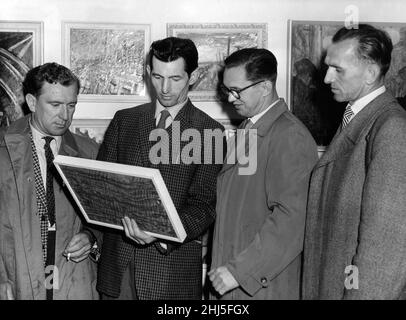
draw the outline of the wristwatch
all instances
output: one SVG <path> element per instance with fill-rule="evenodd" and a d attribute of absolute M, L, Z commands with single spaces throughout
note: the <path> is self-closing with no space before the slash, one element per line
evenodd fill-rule
<path fill-rule="evenodd" d="M 97 244 L 97 240 L 96 240 L 93 245 L 91 249 L 89 254 L 89 258 L 93 261 L 97 263 L 99 261 L 101 254 Z"/>

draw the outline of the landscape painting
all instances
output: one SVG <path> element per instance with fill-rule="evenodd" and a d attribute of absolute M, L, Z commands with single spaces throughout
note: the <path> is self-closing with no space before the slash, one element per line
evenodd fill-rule
<path fill-rule="evenodd" d="M 104 101 L 109 100 L 132 100 L 137 97 L 142 97 L 146 95 L 146 88 L 144 78 L 146 56 L 149 44 L 149 25 L 111 24 L 94 24 L 65 22 L 64 61 L 79 78 L 81 82 L 80 99 Z"/>
<path fill-rule="evenodd" d="M 222 70 L 224 66 L 224 59 L 228 57 L 233 52 L 243 48 L 261 48 L 267 46 L 267 23 L 249 24 L 233 24 L 167 24 L 168 36 L 173 36 L 191 39 L 196 45 L 199 55 L 198 79 L 191 88 L 190 95 L 193 100 L 216 100 L 220 99 L 218 87 Z"/>

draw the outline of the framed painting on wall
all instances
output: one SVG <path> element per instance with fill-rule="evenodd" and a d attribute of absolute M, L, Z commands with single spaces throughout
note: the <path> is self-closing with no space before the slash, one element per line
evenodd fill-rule
<path fill-rule="evenodd" d="M 100 145 L 103 140 L 105 132 L 111 120 L 112 119 L 73 119 L 70 128 L 71 132 L 87 137 L 93 140 Z"/>
<path fill-rule="evenodd" d="M 88 101 L 145 101 L 147 92 L 144 78 L 146 57 L 150 41 L 150 26 L 141 24 L 117 24 L 70 22 L 63 22 L 63 61 L 79 78 L 81 82 L 80 95 L 78 99 Z"/>
<path fill-rule="evenodd" d="M 32 68 L 42 63 L 43 37 L 43 26 L 42 22 L 12 21 L 0 21 L 0 126 L 6 126 L 24 115 L 24 98 L 22 88 L 22 83 L 27 72 Z"/>
<path fill-rule="evenodd" d="M 344 26 L 344 22 L 310 21 L 289 21 L 289 52 L 288 75 L 288 103 L 292 112 L 307 126 L 319 146 L 328 146 L 341 122 L 346 103 L 339 103 L 334 100 L 329 86 L 324 83 L 327 67 L 324 63 L 327 47 L 331 44 L 332 38 L 337 31 Z M 399 99 L 406 96 L 406 23 L 393 23 L 365 22 L 387 32 L 392 40 L 393 46 L 391 66 L 385 78 L 385 86 Z"/>
<path fill-rule="evenodd" d="M 218 88 L 220 75 L 224 65 L 224 59 L 236 50 L 253 47 L 260 48 L 267 48 L 267 23 L 212 23 L 198 24 L 176 23 L 167 23 L 167 35 L 191 39 L 195 44 L 198 50 L 199 56 L 198 79 L 189 92 L 191 99 L 197 101 L 212 101 L 221 99 Z"/>

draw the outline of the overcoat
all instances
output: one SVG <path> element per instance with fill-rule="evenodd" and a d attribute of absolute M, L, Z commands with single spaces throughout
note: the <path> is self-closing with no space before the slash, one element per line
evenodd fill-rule
<path fill-rule="evenodd" d="M 303 299 L 395 299 L 406 298 L 406 114 L 388 91 L 373 100 L 360 111 L 341 132 L 339 130 L 325 153 L 316 166 L 312 174 L 309 196 L 304 249 Z"/>
<path fill-rule="evenodd" d="M 131 259 L 134 259 L 134 281 L 137 299 L 202 299 L 202 249 L 200 239 L 214 221 L 216 196 L 216 177 L 221 167 L 222 157 L 217 165 L 214 161 L 205 162 L 203 154 L 207 142 L 202 139 L 200 144 L 202 155 L 201 162 L 185 163 L 181 160 L 176 164 L 178 156 L 172 153 L 173 133 L 174 122 L 178 121 L 181 133 L 188 129 L 196 129 L 200 138 L 204 138 L 204 130 L 218 129 L 221 135 L 224 127 L 187 101 L 185 106 L 180 110 L 171 126 L 166 129 L 170 138 L 170 160 L 168 164 L 152 164 L 149 155 L 151 149 L 157 142 L 150 138 L 150 134 L 155 128 L 155 103 L 150 103 L 135 107 L 118 111 L 114 117 L 107 131 L 98 156 L 99 160 L 159 169 L 177 211 L 187 234 L 185 241 L 180 244 L 163 241 L 167 246 L 166 250 L 157 242 L 144 246 L 139 246 L 125 237 L 124 232 L 108 232 L 104 233 L 102 253 L 99 268 L 97 289 L 102 293 L 117 298 L 120 294 L 120 285 L 125 271 Z M 181 140 L 179 153 L 189 143 Z M 214 148 L 206 149 L 210 158 Z"/>
<path fill-rule="evenodd" d="M 257 133 L 257 154 L 253 154 L 258 165 L 254 174 L 241 174 L 241 164 L 237 160 L 234 165 L 227 160 L 219 175 L 217 183 L 217 194 L 216 219 L 213 243 L 212 269 L 225 265 L 237 280 L 240 286 L 221 297 L 225 299 L 299 299 L 301 256 L 303 242 L 307 195 L 310 173 L 317 160 L 317 147 L 308 130 L 288 109 L 286 104 L 282 99 L 266 113 L 252 126 L 249 135 Z"/>
<path fill-rule="evenodd" d="M 0 283 L 9 282 L 12 287 L 15 299 L 45 299 L 46 295 L 40 224 L 38 214 L 29 121 L 29 115 L 12 123 L 7 130 L 0 133 Z M 67 189 L 57 178 L 54 184 L 57 229 L 56 236 L 56 253 L 55 258 L 57 270 L 56 275 L 54 268 L 54 280 L 57 275 L 59 290 L 54 288 L 54 299 L 98 299 L 96 288 L 96 265 L 89 258 L 77 263 L 66 260 L 62 253 L 74 235 L 80 232 L 82 227 L 81 215 Z M 63 136 L 59 154 L 70 156 L 88 158 L 96 158 L 98 145 L 90 140 L 67 131 Z"/>

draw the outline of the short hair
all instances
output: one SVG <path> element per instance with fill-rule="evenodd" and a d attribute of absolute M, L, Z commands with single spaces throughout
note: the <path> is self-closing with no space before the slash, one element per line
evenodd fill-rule
<path fill-rule="evenodd" d="M 245 68 L 247 80 L 254 81 L 265 80 L 269 80 L 275 83 L 277 76 L 277 61 L 273 53 L 266 49 L 252 48 L 246 48 L 234 52 L 230 56 L 225 59 L 225 69 L 240 66 L 244 66 Z"/>
<path fill-rule="evenodd" d="M 44 83 L 45 82 L 52 84 L 58 83 L 64 86 L 69 86 L 73 84 L 77 84 L 77 91 L 79 94 L 80 86 L 80 80 L 75 76 L 71 70 L 62 65 L 53 62 L 51 63 L 46 63 L 42 65 L 36 67 L 28 71 L 23 82 L 23 91 L 24 95 L 31 94 L 37 97 L 41 94 L 41 90 Z"/>
<path fill-rule="evenodd" d="M 333 43 L 337 43 L 349 39 L 357 40 L 358 44 L 357 49 L 357 55 L 360 60 L 365 60 L 374 62 L 380 67 L 381 73 L 381 77 L 385 75 L 389 69 L 391 61 L 391 55 L 393 47 L 392 42 L 388 34 L 384 31 L 367 24 L 359 24 L 357 28 L 350 28 L 344 27 L 337 31 L 332 40 Z"/>
<path fill-rule="evenodd" d="M 149 63 L 151 70 L 153 69 L 152 60 L 154 56 L 159 60 L 165 62 L 169 62 L 177 60 L 179 58 L 183 58 L 185 62 L 185 70 L 189 77 L 193 71 L 197 69 L 198 65 L 198 52 L 193 40 L 174 37 L 169 37 L 164 39 L 155 41 L 151 44 L 149 55 Z"/>

